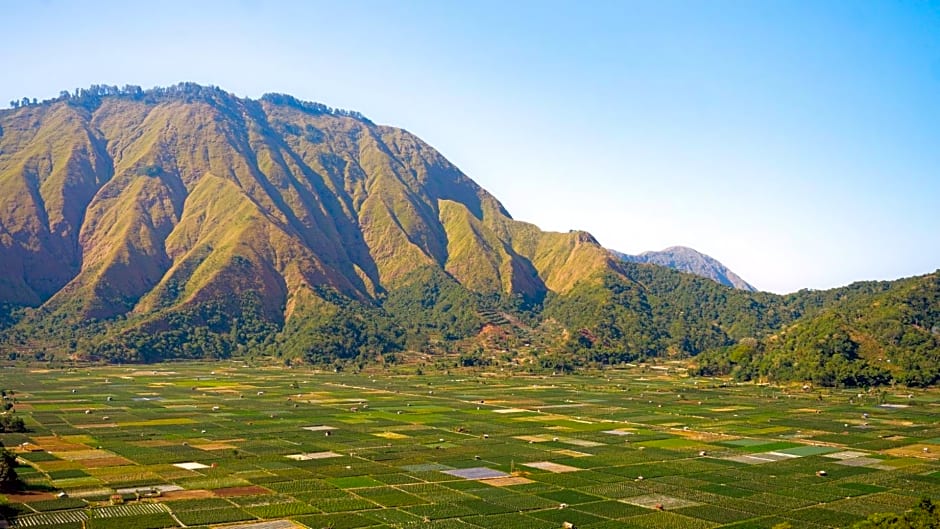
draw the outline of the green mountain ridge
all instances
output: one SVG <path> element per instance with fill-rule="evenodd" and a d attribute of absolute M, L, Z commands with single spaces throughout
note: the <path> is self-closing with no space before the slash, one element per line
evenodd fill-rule
<path fill-rule="evenodd" d="M 806 305 L 815 304 L 811 317 L 801 318 L 762 340 L 748 340 L 730 347 L 710 351 L 699 357 L 700 371 L 710 374 L 732 374 L 740 379 L 770 378 L 784 380 L 807 380 L 824 386 L 841 385 L 864 386 L 895 382 L 916 386 L 934 385 L 940 382 L 940 285 L 940 271 L 929 275 L 888 282 L 864 282 L 820 295 L 814 291 L 792 300 Z"/>
<path fill-rule="evenodd" d="M 186 83 L 167 88 L 93 86 L 55 99 L 0 112 L 0 330 L 0 348 L 10 356 L 101 358 L 112 361 L 156 361 L 168 358 L 225 357 L 247 351 L 314 361 L 363 358 L 391 362 L 398 351 L 475 354 L 514 350 L 518 360 L 567 369 L 588 362 L 612 363 L 661 356 L 680 358 L 702 355 L 701 372 L 731 372 L 720 356 L 744 343 L 763 356 L 801 329 L 829 329 L 812 323 L 852 310 L 880 291 L 887 307 L 848 336 L 893 358 L 910 352 L 887 343 L 894 337 L 881 327 L 908 298 L 886 295 L 915 284 L 935 293 L 936 274 L 870 287 L 853 286 L 822 292 L 807 291 L 785 296 L 731 289 L 706 279 L 649 264 L 626 262 L 585 232 L 551 233 L 512 218 L 501 203 L 419 138 L 401 129 L 375 124 L 359 114 L 272 93 L 255 100 L 238 98 L 218 88 Z M 917 359 L 937 357 L 936 325 L 940 325 L 935 295 L 917 318 L 898 320 L 902 337 L 915 332 Z M 739 376 L 769 376 L 759 370 L 736 369 Z M 863 353 L 850 360 L 860 366 L 871 359 Z M 884 369 L 892 377 L 897 363 Z"/>

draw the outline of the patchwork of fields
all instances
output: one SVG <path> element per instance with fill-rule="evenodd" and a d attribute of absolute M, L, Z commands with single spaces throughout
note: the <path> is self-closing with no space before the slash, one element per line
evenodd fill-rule
<path fill-rule="evenodd" d="M 0 441 L 24 462 L 17 470 L 31 490 L 0 497 L 0 513 L 16 529 L 144 529 L 222 525 L 265 529 L 390 527 L 550 529 L 569 522 L 580 528 L 769 528 L 784 522 L 803 528 L 847 527 L 875 512 L 905 510 L 925 495 L 940 499 L 940 393 L 933 391 L 810 390 L 751 385 L 722 387 L 718 380 L 681 378 L 639 369 L 606 371 L 593 376 L 541 377 L 476 372 L 453 375 L 352 374 L 255 367 L 229 362 L 130 367 L 99 367 L 57 371 L 1 370 L 0 386 L 15 392 L 17 414 L 25 419 L 30 432 L 0 435 Z"/>

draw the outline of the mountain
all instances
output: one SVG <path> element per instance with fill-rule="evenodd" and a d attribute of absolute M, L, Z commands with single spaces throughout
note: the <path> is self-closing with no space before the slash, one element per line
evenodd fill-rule
<path fill-rule="evenodd" d="M 696 275 L 710 279 L 720 284 L 734 288 L 751 292 L 757 292 L 755 288 L 714 258 L 690 248 L 681 246 L 673 246 L 660 251 L 650 251 L 635 255 L 613 252 L 624 261 L 653 264 Z"/>
<path fill-rule="evenodd" d="M 719 282 L 657 265 L 619 258 L 582 230 L 555 234 L 512 218 L 500 202 L 423 141 L 405 130 L 374 123 L 360 114 L 273 93 L 252 101 L 215 88 L 186 83 L 164 88 L 96 86 L 0 112 L 0 351 L 9 359 L 94 359 L 115 362 L 149 362 L 177 358 L 216 358 L 257 354 L 307 362 L 395 361 L 414 352 L 463 358 L 466 363 L 496 360 L 560 370 L 661 357 L 694 359 L 698 373 L 727 373 L 742 377 L 805 377 L 817 371 L 839 373 L 823 381 L 931 383 L 940 379 L 936 274 L 883 283 L 861 283 L 827 291 L 805 291 L 783 296 L 723 286 L 737 277 L 706 256 L 675 250 L 666 261 L 716 278 Z M 784 358 L 802 358 L 799 369 L 767 369 Z"/>
<path fill-rule="evenodd" d="M 562 293 L 611 264 L 611 256 L 586 232 L 550 233 L 511 218 L 500 203 L 424 142 L 404 130 L 374 124 L 363 116 L 273 93 L 257 101 L 238 98 L 215 87 L 182 84 L 153 90 L 101 86 L 0 113 L 0 268 L 0 302 L 9 307 L 39 307 L 21 318 L 35 328 L 45 328 L 53 322 L 79 326 L 102 322 L 147 336 L 177 332 L 180 328 L 207 328 L 216 336 L 250 331 L 260 336 L 295 319 L 317 319 L 337 310 L 336 306 L 377 308 L 396 291 L 425 280 L 428 268 L 478 296 L 503 296 L 539 304 L 549 291 Z M 184 349 L 182 337 L 169 343 L 147 345 L 144 349 Z M 213 337 L 198 349 L 224 347 Z M 120 342 L 108 351 L 130 348 Z"/>

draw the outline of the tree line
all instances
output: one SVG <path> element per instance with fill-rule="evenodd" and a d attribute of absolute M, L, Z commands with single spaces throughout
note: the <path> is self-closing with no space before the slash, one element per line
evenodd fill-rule
<path fill-rule="evenodd" d="M 67 90 L 60 91 L 58 97 L 41 100 L 27 97 L 11 100 L 9 104 L 12 109 L 32 106 L 45 105 L 63 101 L 73 105 L 88 108 L 97 107 L 103 98 L 112 97 L 124 98 L 153 104 L 182 97 L 193 99 L 212 99 L 232 96 L 219 87 L 211 85 L 206 86 L 191 82 L 182 82 L 166 87 L 155 87 L 144 90 L 141 86 L 128 84 L 121 86 L 114 85 L 94 84 L 86 88 L 76 88 L 71 92 Z M 335 108 L 319 103 L 300 100 L 290 95 L 279 93 L 267 93 L 261 96 L 261 101 L 273 104 L 293 107 L 315 115 L 329 115 L 352 118 L 370 124 L 374 123 L 357 111 Z"/>

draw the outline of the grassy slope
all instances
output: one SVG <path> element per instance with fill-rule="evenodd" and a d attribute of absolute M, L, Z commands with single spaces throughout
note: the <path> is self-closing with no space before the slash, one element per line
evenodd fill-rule
<path fill-rule="evenodd" d="M 516 294 L 538 302 L 549 289 L 566 290 L 606 265 L 606 253 L 586 234 L 544 234 L 533 226 L 512 220 L 499 203 L 424 142 L 403 130 L 373 125 L 365 120 L 301 108 L 295 105 L 242 100 L 212 90 L 198 96 L 151 101 L 109 96 L 84 106 L 62 101 L 2 112 L 4 152 L 13 153 L 0 159 L 0 173 L 7 201 L 1 242 L 9 249 L 0 290 L 4 302 L 43 306 L 43 313 L 74 322 L 125 315 L 143 320 L 250 291 L 261 295 L 265 317 L 276 322 L 292 316 L 305 317 L 300 308 L 320 305 L 310 293 L 323 286 L 348 298 L 366 300 L 417 281 L 413 271 L 429 266 L 445 269 L 466 290 L 489 294 Z M 34 267 L 50 256 L 73 267 Z"/>
<path fill-rule="evenodd" d="M 0 252 L 5 256 L 0 262 L 0 298 L 10 302 L 35 305 L 46 299 L 63 286 L 78 270 L 81 260 L 78 238 L 86 207 L 100 187 L 111 177 L 111 162 L 103 147 L 103 139 L 87 126 L 87 118 L 82 111 L 62 105 L 53 107 L 41 106 L 0 114 L 0 213 Z"/>

